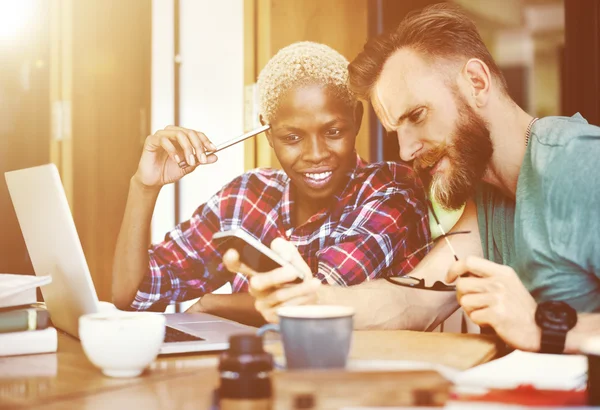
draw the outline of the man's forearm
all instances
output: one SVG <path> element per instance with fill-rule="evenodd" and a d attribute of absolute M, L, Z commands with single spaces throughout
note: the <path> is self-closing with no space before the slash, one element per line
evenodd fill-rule
<path fill-rule="evenodd" d="M 568 332 L 565 347 L 565 353 L 579 353 L 583 342 L 588 338 L 592 336 L 600 336 L 600 314 L 596 313 L 588 313 L 586 314 L 579 314 L 577 324 L 572 330 Z"/>
<path fill-rule="evenodd" d="M 574 354 L 581 353 L 581 347 L 585 340 L 593 336 L 600 336 L 600 314 L 594 313 L 583 313 L 578 315 L 577 325 L 567 333 L 564 350 L 564 353 Z M 527 348 L 522 350 L 527 350 L 535 352 L 539 352 L 541 343 L 541 331 L 539 327 L 536 327 L 534 332 L 527 332 L 531 335 L 527 339 Z"/>
<path fill-rule="evenodd" d="M 132 178 L 130 183 L 130 187 L 124 216 L 117 241 L 113 266 L 113 278 L 112 291 L 114 304 L 121 309 L 129 307 L 134 298 L 141 281 L 148 268 L 148 249 L 152 214 L 160 189 L 148 189 Z"/>
<path fill-rule="evenodd" d="M 333 304 L 350 306 L 355 309 L 354 325 L 355 329 L 394 329 L 417 330 L 432 330 L 455 311 L 459 307 L 454 292 L 440 292 L 412 289 L 395 285 L 383 279 L 379 279 L 350 287 L 323 286 L 319 289 L 318 304 Z"/>
<path fill-rule="evenodd" d="M 318 299 L 320 304 L 340 304 L 354 307 L 356 311 L 355 320 L 355 329 L 387 329 L 432 330 L 440 323 L 449 317 L 458 307 L 455 292 L 440 292 L 428 290 L 418 290 L 395 285 L 384 279 L 380 279 L 345 288 L 330 286 L 322 286 L 319 290 Z M 462 215 L 451 231 L 469 231 L 471 233 L 447 237 L 460 258 L 470 255 L 481 256 L 482 250 L 477 223 L 476 209 L 473 202 L 469 200 Z M 445 281 L 447 272 L 454 259 L 453 253 L 444 240 L 438 240 L 434 247 L 409 275 L 418 278 L 423 278 L 429 287 L 436 281 Z"/>

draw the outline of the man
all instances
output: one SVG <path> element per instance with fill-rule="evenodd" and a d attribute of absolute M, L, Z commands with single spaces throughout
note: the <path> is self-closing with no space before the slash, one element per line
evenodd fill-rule
<path fill-rule="evenodd" d="M 509 96 L 504 78 L 468 17 L 452 5 L 435 5 L 407 17 L 394 32 L 369 41 L 364 50 L 349 66 L 351 87 L 359 96 L 370 100 L 385 128 L 397 134 L 401 157 L 430 179 L 431 189 L 439 203 L 450 209 L 468 203 L 457 230 L 469 226 L 474 233 L 480 232 L 481 242 L 476 246 L 467 238 L 455 237 L 451 239 L 461 259 L 451 269 L 446 279 L 457 282 L 459 303 L 477 324 L 491 327 L 512 346 L 526 350 L 555 352 L 576 351 L 583 337 L 599 332 L 600 316 L 574 312 L 596 312 L 600 310 L 600 248 L 597 236 L 599 220 L 596 209 L 600 198 L 600 182 L 594 167 L 600 154 L 600 128 L 589 125 L 580 115 L 569 118 L 533 118 L 516 105 Z M 276 289 L 286 275 L 275 272 L 253 278 L 251 289 L 257 295 L 257 306 L 263 314 L 272 315 L 273 307 L 260 304 L 278 294 L 279 304 L 285 304 L 289 289 Z M 437 269 L 447 271 L 449 250 L 444 256 L 441 242 L 417 267 L 414 275 L 431 279 Z M 397 289 L 371 301 L 373 311 L 384 305 L 383 296 L 396 297 L 396 314 L 400 314 L 413 294 Z M 439 296 L 432 296 L 428 307 L 446 312 L 452 304 Z M 431 310 L 408 324 L 421 328 Z M 317 294 L 311 300 L 318 303 L 336 299 Z M 477 213 L 468 202 L 475 197 Z M 489 261 L 477 257 L 482 252 Z M 362 286 L 355 286 L 356 295 Z M 228 263 L 236 265 L 233 257 Z"/>
<path fill-rule="evenodd" d="M 354 147 L 362 116 L 362 105 L 348 89 L 348 61 L 336 51 L 322 44 L 303 42 L 284 47 L 268 63 L 260 74 L 258 83 L 261 105 L 261 122 L 271 124 L 266 136 L 284 170 L 260 169 L 245 173 L 228 184 L 195 211 L 190 220 L 183 222 L 166 235 L 165 241 L 148 249 L 147 242 L 154 203 L 162 186 L 176 181 L 202 164 L 216 162 L 215 154 L 206 156 L 204 152 L 214 148 L 203 133 L 179 127 L 168 127 L 147 138 L 136 174 L 132 178 L 128 200 L 115 254 L 113 289 L 113 300 L 120 309 L 161 310 L 168 304 L 203 296 L 191 310 L 218 314 L 235 320 L 258 324 L 251 316 L 254 300 L 247 295 L 248 281 L 246 276 L 228 272 L 221 264 L 221 252 L 212 241 L 212 234 L 221 231 L 241 228 L 265 243 L 288 243 L 276 238 L 284 238 L 298 244 L 298 257 L 308 263 L 300 268 L 308 271 L 307 280 L 294 288 L 310 293 L 321 287 L 321 283 L 343 287 L 389 275 L 402 275 L 412 270 L 427 251 L 429 238 L 425 191 L 410 167 L 393 163 L 366 165 L 357 157 Z M 227 281 L 232 281 L 234 295 L 209 295 Z"/>
<path fill-rule="evenodd" d="M 600 179 L 595 165 L 600 157 L 600 128 L 588 124 L 580 115 L 537 119 L 524 112 L 509 96 L 504 78 L 482 41 L 472 21 L 455 6 L 435 5 L 407 17 L 394 32 L 371 41 L 349 67 L 351 86 L 359 95 L 370 100 L 386 130 L 397 134 L 402 160 L 413 162 L 416 169 L 431 176 L 432 190 L 441 204 L 452 210 L 473 196 L 476 200 L 480 235 L 486 260 L 474 257 L 463 259 L 452 266 L 447 279 L 457 283 L 459 302 L 475 323 L 493 327 L 500 336 L 515 347 L 527 350 L 553 352 L 576 351 L 581 335 L 588 333 L 591 326 L 600 323 L 597 316 L 580 314 L 577 326 L 570 332 L 577 320 L 576 312 L 600 312 L 600 252 L 599 227 Z"/>

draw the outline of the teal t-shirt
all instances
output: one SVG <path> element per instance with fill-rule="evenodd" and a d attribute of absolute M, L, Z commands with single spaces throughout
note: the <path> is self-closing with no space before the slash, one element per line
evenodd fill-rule
<path fill-rule="evenodd" d="M 485 257 L 495 262 L 512 266 L 537 301 L 560 300 L 568 303 L 580 312 L 600 312 L 600 128 L 588 124 L 580 114 L 570 117 L 546 117 L 535 122 L 532 128 L 530 142 L 520 171 L 516 194 L 516 202 L 506 197 L 496 189 L 483 183 L 476 196 L 479 227 Z"/>

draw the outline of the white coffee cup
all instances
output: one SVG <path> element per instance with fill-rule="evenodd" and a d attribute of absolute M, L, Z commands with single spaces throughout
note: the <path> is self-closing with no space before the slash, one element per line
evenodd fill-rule
<path fill-rule="evenodd" d="M 159 314 L 146 312 L 124 312 L 116 310 L 83 315 L 79 319 L 79 334 L 83 349 L 88 359 L 106 375 L 113 377 L 137 377 L 156 357 L 164 340 L 165 330 L 165 317 Z"/>
<path fill-rule="evenodd" d="M 98 311 L 100 312 L 113 311 L 118 310 L 115 305 L 109 302 L 103 301 L 99 301 L 98 304 Z"/>

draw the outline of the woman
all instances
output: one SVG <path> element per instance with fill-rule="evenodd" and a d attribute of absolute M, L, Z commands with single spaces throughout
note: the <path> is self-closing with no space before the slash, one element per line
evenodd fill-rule
<path fill-rule="evenodd" d="M 209 293 L 231 280 L 234 294 L 248 292 L 248 280 L 244 275 L 228 273 L 221 263 L 221 253 L 212 242 L 212 235 L 219 231 L 242 228 L 267 245 L 276 238 L 283 237 L 295 244 L 315 276 L 303 286 L 317 286 L 321 283 L 346 286 L 389 274 L 400 275 L 412 270 L 426 251 L 410 255 L 429 241 L 424 190 L 407 166 L 389 163 L 367 166 L 356 155 L 354 147 L 363 112 L 362 106 L 347 87 L 347 59 L 328 46 L 309 42 L 294 43 L 279 51 L 262 70 L 258 80 L 261 122 L 272 126 L 266 135 L 283 169 L 259 169 L 248 172 L 233 180 L 195 211 L 191 218 L 168 233 L 163 243 L 146 248 L 153 208 L 161 186 L 176 181 L 199 166 L 217 161 L 216 155 L 205 156 L 204 152 L 215 148 L 206 136 L 197 131 L 176 127 L 168 127 L 147 138 L 137 172 L 132 178 L 129 196 L 115 256 L 113 286 L 114 301 L 119 308 L 148 309 L 163 309 L 167 304 L 191 299 Z M 207 296 L 191 310 L 233 315 L 221 311 L 219 302 L 209 308 Z M 246 295 L 247 307 L 252 308 L 252 299 Z M 182 169 L 178 164 L 183 161 L 187 163 Z"/>

